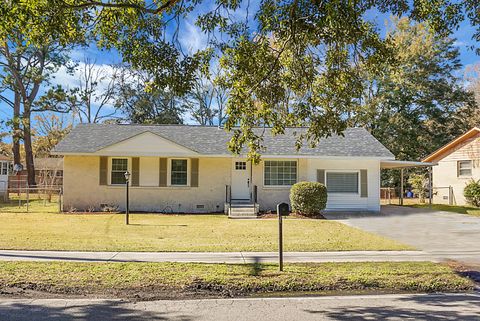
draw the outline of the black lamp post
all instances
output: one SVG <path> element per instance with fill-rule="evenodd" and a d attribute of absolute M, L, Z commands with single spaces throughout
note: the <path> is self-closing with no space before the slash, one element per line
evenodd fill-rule
<path fill-rule="evenodd" d="M 127 170 L 124 174 L 125 178 L 126 190 L 126 225 L 129 225 L 129 184 L 130 174 Z"/>

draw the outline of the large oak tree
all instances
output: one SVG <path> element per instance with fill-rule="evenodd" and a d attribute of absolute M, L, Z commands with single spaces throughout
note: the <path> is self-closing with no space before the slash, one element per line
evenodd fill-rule
<path fill-rule="evenodd" d="M 177 38 L 181 20 L 195 15 L 197 25 L 212 36 L 210 45 L 221 57 L 221 65 L 226 71 L 222 81 L 229 89 L 226 128 L 235 131 L 229 148 L 237 153 L 247 144 L 250 158 L 258 159 L 258 152 L 262 150 L 262 137 L 252 129 L 256 126 L 271 126 L 274 133 L 282 133 L 286 126 L 308 126 L 308 132 L 298 138 L 298 146 L 303 142 L 314 144 L 319 138 L 343 131 L 347 125 L 347 114 L 356 108 L 365 88 L 362 76 L 363 72 L 376 73 L 380 64 L 394 59 L 395 51 L 391 49 L 391 36 L 383 36 L 377 22 L 367 19 L 371 12 L 389 13 L 426 23 L 432 31 L 442 36 L 449 36 L 463 21 L 468 20 L 477 30 L 473 36 L 477 41 L 480 37 L 480 5 L 477 0 L 454 1 L 444 0 L 429 1 L 345 0 L 312 1 L 308 0 L 261 0 L 256 2 L 232 0 L 203 1 L 199 0 L 155 0 L 151 1 L 131 0 L 26 0 L 5 2 L 0 10 L 27 10 L 33 17 L 43 15 L 26 33 L 27 39 L 38 40 L 37 28 L 64 32 L 58 39 L 68 41 L 72 34 L 83 28 L 85 34 L 91 34 L 100 47 L 117 49 L 132 67 L 146 72 L 153 78 L 148 88 L 168 91 L 182 97 L 193 86 L 197 70 L 210 56 L 201 51 L 185 55 Z M 66 28 L 59 28 L 66 21 L 73 22 Z M 81 20 L 73 19 L 77 14 Z"/>

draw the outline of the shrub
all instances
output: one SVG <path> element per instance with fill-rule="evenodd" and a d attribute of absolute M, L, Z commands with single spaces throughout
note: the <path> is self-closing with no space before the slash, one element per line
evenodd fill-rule
<path fill-rule="evenodd" d="M 114 204 L 102 204 L 102 206 L 101 208 L 103 212 L 114 213 L 118 213 L 119 211 L 119 206 Z"/>
<path fill-rule="evenodd" d="M 412 191 L 419 197 L 420 203 L 425 203 L 425 199 L 428 195 L 428 183 L 427 179 L 425 175 L 417 174 L 413 174 L 409 176 L 408 183 L 412 186 Z"/>
<path fill-rule="evenodd" d="M 326 186 L 322 184 L 317 182 L 300 182 L 293 185 L 290 191 L 290 200 L 292 211 L 306 216 L 314 216 L 319 215 L 321 211 L 325 209 L 327 200 L 327 191 Z"/>
<path fill-rule="evenodd" d="M 465 187 L 464 190 L 464 195 L 468 203 L 474 206 L 479 207 L 480 207 L 480 180 L 476 181 L 472 179 Z"/>

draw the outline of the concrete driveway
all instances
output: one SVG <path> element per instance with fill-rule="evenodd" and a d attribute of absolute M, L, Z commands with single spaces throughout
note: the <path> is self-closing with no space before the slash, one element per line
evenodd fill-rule
<path fill-rule="evenodd" d="M 343 223 L 393 239 L 415 247 L 441 259 L 454 259 L 467 263 L 480 264 L 480 218 L 455 213 L 396 206 L 383 206 L 380 214 L 376 213 L 330 213 L 326 215 L 328 219 L 338 220 Z"/>

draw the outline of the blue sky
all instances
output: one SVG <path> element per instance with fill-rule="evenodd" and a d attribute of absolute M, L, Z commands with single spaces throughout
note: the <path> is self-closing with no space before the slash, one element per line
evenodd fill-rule
<path fill-rule="evenodd" d="M 195 18 L 199 13 L 199 10 L 209 10 L 203 4 L 200 9 L 192 12 L 187 19 L 181 20 L 180 33 L 178 39 L 184 51 L 190 52 L 194 52 L 205 47 L 207 43 L 207 36 L 200 31 L 194 24 Z M 75 61 L 80 62 L 87 58 L 95 61 L 99 68 L 104 68 L 108 70 L 108 65 L 115 64 L 122 62 L 121 56 L 114 50 L 106 51 L 97 49 L 94 45 L 87 48 L 78 48 L 71 52 L 71 58 Z M 480 62 L 480 59 L 470 47 L 478 44 L 473 41 L 472 36 L 475 30 L 465 21 L 453 35 L 457 39 L 455 45 L 459 48 L 461 55 L 460 57 L 464 67 L 475 63 Z M 53 84 L 60 84 L 66 88 L 75 88 L 78 84 L 78 74 L 70 75 L 65 72 L 65 69 L 61 69 L 52 81 Z M 389 14 L 381 14 L 375 11 L 367 12 L 366 18 L 376 23 L 381 33 L 385 33 L 385 26 L 389 18 Z M 249 10 L 242 8 L 235 12 L 235 18 L 244 19 L 248 15 L 250 19 L 258 7 L 258 1 L 252 1 Z M 0 119 L 5 120 L 11 117 L 11 110 L 0 107 Z M 187 122 L 192 122 L 187 116 Z"/>
<path fill-rule="evenodd" d="M 476 55 L 474 50 L 469 47 L 480 45 L 472 39 L 475 29 L 467 22 L 463 22 L 458 29 L 454 32 L 453 36 L 456 40 L 455 44 L 458 48 L 460 52 L 460 57 L 463 67 L 480 62 L 480 57 Z M 194 52 L 205 47 L 207 42 L 207 35 L 203 34 L 194 23 L 195 18 L 199 11 L 192 11 L 191 18 L 181 21 L 181 25 L 179 39 L 183 49 L 188 52 Z M 107 51 L 99 50 L 93 46 L 79 49 L 72 52 L 72 60 L 81 61 L 85 58 L 94 59 L 98 65 L 107 65 L 121 62 L 121 56 L 113 50 Z M 385 32 L 385 26 L 389 20 L 389 15 L 372 11 L 367 14 L 367 18 L 376 23 L 382 34 Z M 237 13 L 238 17 L 243 17 L 247 14 L 244 8 Z M 251 5 L 249 12 L 250 18 L 255 11 L 254 5 Z M 65 84 L 60 74 L 60 83 Z"/>

